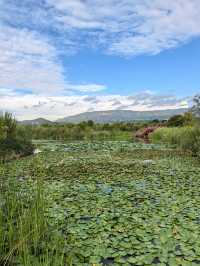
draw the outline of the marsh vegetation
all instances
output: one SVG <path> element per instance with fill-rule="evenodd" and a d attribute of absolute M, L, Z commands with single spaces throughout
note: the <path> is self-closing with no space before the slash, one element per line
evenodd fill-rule
<path fill-rule="evenodd" d="M 82 127 L 83 139 L 71 140 L 65 137 L 58 139 L 55 133 L 49 137 L 56 126 L 42 126 L 31 128 L 31 134 L 37 136 L 34 141 L 30 142 L 30 127 L 18 126 L 11 116 L 6 114 L 1 120 L 1 147 L 5 147 L 3 159 L 0 166 L 0 265 L 13 266 L 102 266 L 110 265 L 117 266 L 123 265 L 130 266 L 196 266 L 200 264 L 200 245 L 199 241 L 200 225 L 199 206 L 200 202 L 199 127 L 196 119 L 182 123 L 182 118 L 176 117 L 167 122 L 150 135 L 151 143 L 147 144 L 133 141 L 133 136 L 136 131 L 136 125 L 128 124 L 103 125 L 96 125 L 90 122 L 84 123 Z M 105 129 L 109 132 L 114 132 L 114 128 L 118 128 L 118 132 L 112 140 L 112 134 L 104 138 L 90 139 L 88 132 L 100 132 Z M 65 134 L 70 127 L 78 132 L 80 125 L 58 126 L 58 132 Z M 24 148 L 15 149 L 16 142 Z M 33 155 L 33 148 L 38 151 Z"/>
<path fill-rule="evenodd" d="M 164 145 L 135 144 L 127 141 L 58 143 L 53 141 L 49 143 L 41 141 L 34 143 L 42 152 L 37 155 L 7 163 L 1 166 L 1 211 L 0 215 L 1 257 L 3 265 L 126 265 L 198 265 L 200 261 L 200 245 L 198 240 L 200 231 L 198 206 L 199 206 L 200 169 L 197 161 L 189 155 L 185 155 L 180 151 Z"/>

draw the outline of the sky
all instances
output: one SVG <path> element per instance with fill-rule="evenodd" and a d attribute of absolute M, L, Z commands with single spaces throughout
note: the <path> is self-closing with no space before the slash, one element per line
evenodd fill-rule
<path fill-rule="evenodd" d="M 52 120 L 88 111 L 109 110 L 155 110 L 188 107 L 191 103 L 192 97 L 200 91 L 200 0 L 66 0 L 0 0 L 0 110 L 11 112 L 19 120 L 42 117 Z"/>

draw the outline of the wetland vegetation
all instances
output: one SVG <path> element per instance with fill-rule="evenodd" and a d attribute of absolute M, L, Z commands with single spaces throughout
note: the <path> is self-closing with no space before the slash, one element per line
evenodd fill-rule
<path fill-rule="evenodd" d="M 151 143 L 136 142 L 130 137 L 134 135 L 133 125 L 118 124 L 118 137 L 111 140 L 106 139 L 84 140 L 60 140 L 56 138 L 36 139 L 31 143 L 28 139 L 29 127 L 17 126 L 11 116 L 7 118 L 13 131 L 8 130 L 5 117 L 1 121 L 1 139 L 4 146 L 10 140 L 21 145 L 26 142 L 28 146 L 37 150 L 29 156 L 10 161 L 10 157 L 0 163 L 0 265 L 11 266 L 121 266 L 195 266 L 200 265 L 200 216 L 199 212 L 200 198 L 199 131 L 198 123 L 176 125 L 182 121 L 180 117 L 174 118 L 169 122 L 177 124 L 158 128 L 150 137 Z M 89 122 L 83 123 L 85 132 L 92 128 L 93 132 L 98 128 L 102 130 L 103 125 L 98 125 Z M 34 127 L 35 132 L 47 132 L 56 126 Z M 104 125 L 104 130 L 114 132 L 115 125 Z M 12 146 L 5 146 L 11 148 L 15 154 L 22 154 Z M 70 126 L 74 129 L 81 126 Z"/>
<path fill-rule="evenodd" d="M 71 143 L 47 142 L 41 141 L 34 143 L 42 152 L 34 156 L 28 157 L 1 165 L 1 189 L 5 193 L 1 193 L 0 236 L 2 265 L 119 265 L 199 265 L 200 261 L 199 227 L 200 181 L 199 166 L 196 160 L 176 149 L 163 145 L 136 144 L 127 141 L 95 142 L 75 142 Z"/>

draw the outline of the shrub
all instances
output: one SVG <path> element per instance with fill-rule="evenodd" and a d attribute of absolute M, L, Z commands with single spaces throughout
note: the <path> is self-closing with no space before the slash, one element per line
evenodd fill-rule
<path fill-rule="evenodd" d="M 0 117 L 0 160 L 3 161 L 9 160 L 21 156 L 29 155 L 33 153 L 34 148 L 31 142 L 25 134 L 23 134 L 22 130 L 18 130 L 17 122 L 16 121 L 12 116 L 11 114 L 7 113 L 4 114 L 4 115 Z"/>
<path fill-rule="evenodd" d="M 0 144 L 1 150 L 5 151 L 13 151 L 17 153 L 18 154 L 29 155 L 33 153 L 33 148 L 34 150 L 33 144 L 31 144 L 28 140 L 24 139 L 9 139 L 7 138 L 3 140 L 0 140 Z"/>
<path fill-rule="evenodd" d="M 191 112 L 187 112 L 182 115 L 175 115 L 170 118 L 167 122 L 167 126 L 170 127 L 176 127 L 191 126 L 193 124 L 194 120 L 193 114 Z"/>
<path fill-rule="evenodd" d="M 184 124 L 184 116 L 182 115 L 177 115 L 173 116 L 168 120 L 167 125 L 171 127 L 176 127 L 185 125 Z"/>

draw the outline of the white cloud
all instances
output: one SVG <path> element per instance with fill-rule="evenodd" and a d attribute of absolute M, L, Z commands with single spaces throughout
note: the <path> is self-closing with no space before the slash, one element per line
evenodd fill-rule
<path fill-rule="evenodd" d="M 16 90 L 21 90 L 31 92 L 35 94 L 57 95 L 66 94 L 66 92 L 75 93 L 97 92 L 106 88 L 104 84 L 96 84 L 95 80 L 91 80 L 86 84 L 75 84 L 71 82 L 66 72 L 66 67 L 67 61 L 63 66 L 61 56 L 68 54 L 69 51 L 79 49 L 86 46 L 99 49 L 108 54 L 114 54 L 126 56 L 135 56 L 143 54 L 158 54 L 164 50 L 172 48 L 184 43 L 195 37 L 200 36 L 200 0 L 108 0 L 104 1 L 100 0 L 57 0 L 31 1 L 21 0 L 19 6 L 18 1 L 12 1 L 0 0 L 0 94 L 4 94 L 7 89 L 7 95 L 16 94 Z"/>
<path fill-rule="evenodd" d="M 102 1 L 98 0 L 88 0 L 84 1 L 78 0 L 45 0 L 58 11 L 58 15 L 54 18 L 68 30 L 73 29 L 88 35 L 98 44 L 103 44 L 109 53 L 119 54 L 127 56 L 134 56 L 142 54 L 156 54 L 164 50 L 175 47 L 187 41 L 200 35 L 200 4 L 199 0 L 137 0 L 123 0 L 119 1 L 113 0 Z"/>
<path fill-rule="evenodd" d="M 16 96 L 17 95 L 16 91 L 12 90 L 13 89 L 1 88 L 0 91 L 0 97 L 11 96 Z"/>
<path fill-rule="evenodd" d="M 38 88 L 38 84 L 42 85 L 44 91 L 48 87 L 52 91 L 58 86 L 62 87 L 65 82 L 64 78 L 65 74 L 62 66 L 58 58 L 60 51 L 67 53 L 67 50 L 79 49 L 81 46 L 88 45 L 91 47 L 102 47 L 106 53 L 117 54 L 128 56 L 134 56 L 144 54 L 156 54 L 164 50 L 175 47 L 200 35 L 200 4 L 199 0 L 123 0 L 108 0 L 104 1 L 100 0 L 45 0 L 39 3 L 31 0 L 29 2 L 22 0 L 20 6 L 13 1 L 2 0 L 0 3 L 0 16 L 5 25 L 0 24 L 1 28 L 0 40 L 1 46 L 1 55 L 7 56 L 7 61 L 13 62 L 13 66 L 7 66 L 7 75 L 9 76 L 17 71 L 17 86 L 29 86 L 33 83 L 30 73 L 32 71 L 32 75 L 37 76 L 34 86 Z M 55 31 L 57 35 L 54 39 L 49 32 Z M 8 26 L 8 22 L 18 28 L 12 28 Z M 34 30 L 32 31 L 25 29 L 30 27 Z M 31 16 L 26 14 L 30 14 L 30 10 L 32 10 Z M 10 81 L 10 87 L 14 84 Z M 53 43 L 48 40 L 53 39 Z M 19 71 L 22 69 L 27 71 Z"/>
<path fill-rule="evenodd" d="M 30 92 L 49 95 L 56 94 L 60 94 L 68 91 L 93 92 L 102 90 L 106 88 L 104 85 L 92 83 L 90 84 L 74 84 L 70 83 L 66 80 L 64 70 L 59 60 L 56 49 L 47 39 L 35 32 L 24 29 L 19 29 L 3 25 L 0 24 L 0 69 L 1 67 L 0 76 L 0 95 L 4 92 L 6 88 L 9 94 L 9 90 L 25 90 Z"/>
<path fill-rule="evenodd" d="M 170 109 L 188 107 L 189 99 L 179 99 L 172 95 L 159 95 L 153 94 L 149 92 L 145 92 L 130 96 L 113 95 L 91 96 L 59 96 L 55 97 L 51 96 L 25 95 L 12 95 L 0 97 L 0 102 L 1 110 L 6 111 L 12 112 L 17 118 L 21 120 L 26 119 L 32 119 L 42 117 L 52 120 L 63 117 L 77 114 L 83 112 L 94 110 L 99 111 L 120 109 L 125 110 L 138 110 L 142 111 L 149 110 L 155 110 Z"/>
<path fill-rule="evenodd" d="M 65 87 L 65 81 L 62 66 L 59 64 L 55 48 L 44 38 L 35 32 L 24 29 L 18 29 L 0 24 L 0 69 L 1 67 L 0 76 L 0 86 L 9 89 L 17 89 L 28 90 L 37 93 L 53 93 L 62 91 Z"/>
<path fill-rule="evenodd" d="M 78 85 L 74 84 L 67 84 L 67 86 L 66 86 L 69 90 L 83 92 L 83 93 L 86 92 L 96 92 L 101 91 L 106 89 L 106 86 L 105 85 L 97 84 L 82 84 Z"/>

